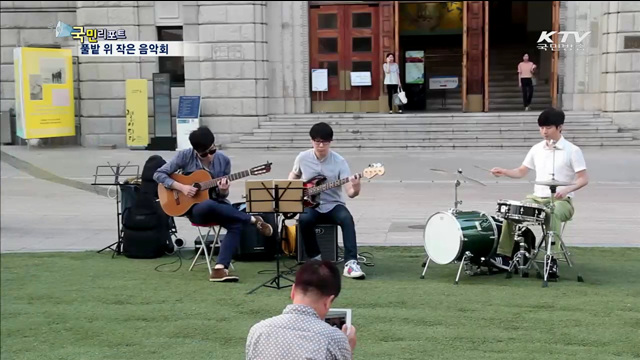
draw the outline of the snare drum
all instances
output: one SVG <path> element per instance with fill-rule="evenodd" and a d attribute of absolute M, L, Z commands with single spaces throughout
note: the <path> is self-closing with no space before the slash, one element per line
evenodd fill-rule
<path fill-rule="evenodd" d="M 525 203 L 509 200 L 499 200 L 497 203 L 497 214 L 501 217 L 515 222 L 522 223 L 526 222 L 535 223 L 544 223 L 546 215 L 546 208 L 542 205 L 531 203 Z"/>
<path fill-rule="evenodd" d="M 451 263 L 455 261 L 461 261 L 468 250 L 473 256 L 468 260 L 472 263 L 479 265 L 495 253 L 498 245 L 499 235 L 497 225 L 493 218 L 481 212 L 475 211 L 459 211 L 457 212 L 437 212 L 428 219 L 424 232 L 425 249 L 430 259 L 436 263 L 442 265 Z"/>

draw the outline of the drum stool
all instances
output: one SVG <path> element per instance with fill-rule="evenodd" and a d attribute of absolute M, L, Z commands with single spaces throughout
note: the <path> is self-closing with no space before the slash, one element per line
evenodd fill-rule
<path fill-rule="evenodd" d="M 212 262 L 215 261 L 213 255 L 216 245 L 219 246 L 221 245 L 220 239 L 221 225 L 215 223 L 205 224 L 198 224 L 191 222 L 191 225 L 197 228 L 199 233 L 199 237 L 201 245 L 198 251 L 194 257 L 193 261 L 189 269 L 190 272 L 195 265 L 200 265 L 206 263 L 208 268 L 209 274 L 212 274 Z M 214 240 L 212 244 L 210 254 L 207 248 L 206 241 L 213 231 L 214 236 Z M 197 262 L 198 258 L 203 251 L 206 262 Z M 207 233 L 203 235 L 202 228 L 207 228 Z M 230 268 L 233 269 L 233 264 L 230 264 Z"/>
<path fill-rule="evenodd" d="M 532 265 L 536 267 L 537 275 L 538 278 L 543 278 L 544 271 L 548 271 L 549 266 L 546 261 L 550 261 L 550 257 L 553 256 L 558 261 L 563 261 L 567 263 L 569 267 L 574 268 L 575 264 L 571 259 L 571 254 L 568 250 L 563 240 L 563 236 L 568 222 L 563 222 L 561 228 L 560 234 L 555 234 L 551 242 L 548 241 L 548 233 L 545 232 L 539 241 L 533 253 L 533 257 L 527 266 L 529 270 Z M 551 250 L 556 241 L 560 241 L 560 252 L 563 258 L 556 256 L 558 253 Z M 580 272 L 577 271 L 577 282 L 585 282 Z M 541 251 L 544 255 L 544 260 L 536 260 Z M 543 263 L 543 272 L 541 273 L 538 263 Z M 544 282 L 543 287 L 547 286 L 546 281 Z"/>

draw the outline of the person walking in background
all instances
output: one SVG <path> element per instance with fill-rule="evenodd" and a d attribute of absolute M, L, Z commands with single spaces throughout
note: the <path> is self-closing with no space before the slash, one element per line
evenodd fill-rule
<path fill-rule="evenodd" d="M 389 113 L 393 113 L 393 96 L 398 92 L 398 88 L 400 83 L 400 72 L 398 64 L 395 61 L 393 53 L 388 53 L 386 57 L 386 61 L 383 65 L 383 69 L 385 74 L 384 80 L 384 84 L 386 85 L 388 96 Z M 399 113 L 402 113 L 402 105 L 398 105 Z"/>
<path fill-rule="evenodd" d="M 532 100 L 534 88 L 533 85 L 533 75 L 536 69 L 536 65 L 532 62 L 529 61 L 529 56 L 527 52 L 523 56 L 523 61 L 518 64 L 518 76 L 519 74 L 518 83 L 519 87 L 521 87 L 523 96 L 523 103 L 526 111 L 530 110 L 530 105 Z"/>

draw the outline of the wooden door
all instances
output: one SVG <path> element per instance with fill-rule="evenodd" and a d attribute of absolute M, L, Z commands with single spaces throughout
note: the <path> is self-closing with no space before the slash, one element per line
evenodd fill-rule
<path fill-rule="evenodd" d="M 379 37 L 378 7 L 362 5 L 343 6 L 345 23 L 344 36 L 346 48 L 341 52 L 344 56 L 342 64 L 346 67 L 339 69 L 345 72 L 346 82 L 346 100 L 358 100 L 361 92 L 361 100 L 377 100 L 379 96 L 380 78 L 382 73 L 381 66 L 381 59 Z M 372 77 L 372 86 L 355 87 L 351 86 L 350 77 L 350 72 L 370 72 Z"/>
<path fill-rule="evenodd" d="M 362 87 L 362 100 L 378 100 L 379 94 L 382 70 L 380 48 L 378 7 L 365 5 L 331 5 L 310 8 L 310 47 L 311 67 L 315 69 L 320 68 L 328 68 L 328 76 L 329 91 L 324 93 L 324 100 L 334 101 L 358 101 L 360 94 L 360 88 L 351 86 L 350 75 L 351 71 L 367 71 L 372 73 L 372 86 Z"/>
<path fill-rule="evenodd" d="M 328 69 L 328 92 L 324 92 L 324 100 L 344 100 L 344 79 L 340 77 L 340 69 L 345 67 L 343 58 L 341 54 L 340 50 L 344 48 L 344 15 L 343 6 L 338 5 L 336 6 L 324 6 L 310 9 L 310 35 L 311 68 L 316 69 Z"/>

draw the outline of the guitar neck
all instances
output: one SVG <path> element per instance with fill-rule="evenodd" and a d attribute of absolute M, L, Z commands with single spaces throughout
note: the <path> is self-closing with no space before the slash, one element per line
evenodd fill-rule
<path fill-rule="evenodd" d="M 344 178 L 342 179 L 328 183 L 318 186 L 313 187 L 307 190 L 308 195 L 315 195 L 327 190 L 340 186 L 344 185 L 345 183 L 349 182 L 349 178 Z M 361 177 L 361 174 L 358 173 L 357 176 Z"/>
<path fill-rule="evenodd" d="M 201 190 L 204 190 L 212 188 L 216 186 L 219 180 L 226 178 L 231 182 L 242 178 L 248 177 L 251 175 L 249 170 L 246 170 L 239 172 L 217 178 L 204 182 L 201 183 Z"/>

